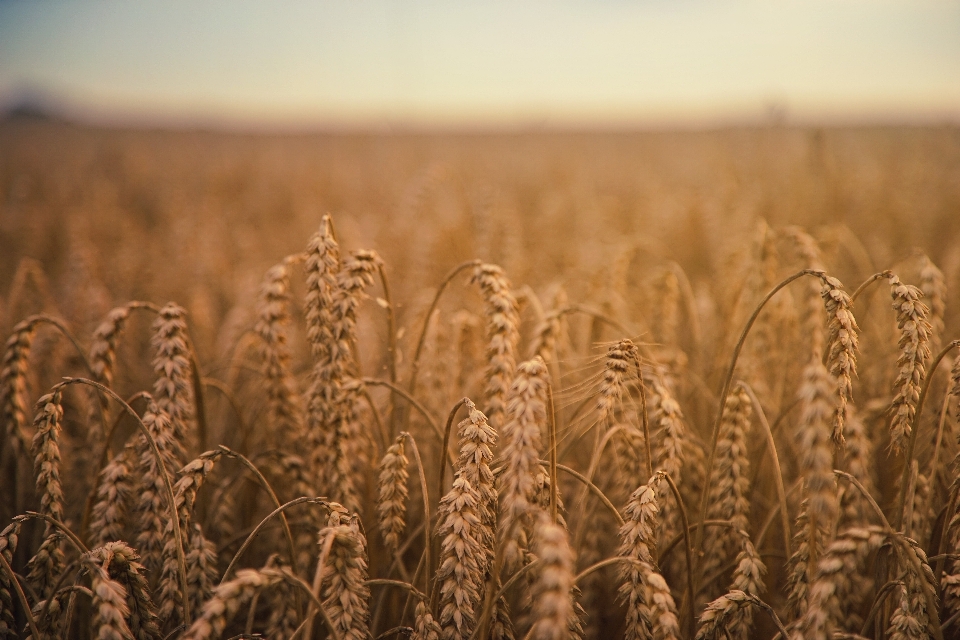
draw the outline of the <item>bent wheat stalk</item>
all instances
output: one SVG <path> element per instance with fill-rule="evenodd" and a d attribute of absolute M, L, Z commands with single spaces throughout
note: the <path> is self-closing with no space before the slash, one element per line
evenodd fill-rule
<path fill-rule="evenodd" d="M 135 421 L 143 436 L 149 445 L 157 464 L 162 480 L 167 491 L 167 499 L 175 537 L 177 558 L 180 569 L 180 587 L 184 621 L 191 622 L 187 571 L 184 548 L 184 539 L 180 527 L 176 506 L 175 494 L 169 473 L 164 463 L 164 457 L 151 433 L 137 413 L 122 398 L 109 388 L 95 381 L 83 378 L 71 378 L 67 377 L 54 388 L 62 388 L 74 384 L 82 384 L 91 386 L 113 398 Z"/>

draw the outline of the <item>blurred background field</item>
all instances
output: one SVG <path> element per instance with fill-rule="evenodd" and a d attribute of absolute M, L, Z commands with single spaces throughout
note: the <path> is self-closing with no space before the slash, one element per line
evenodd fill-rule
<path fill-rule="evenodd" d="M 105 129 L 20 117 L 0 124 L 0 290 L 9 293 L 22 260 L 36 260 L 49 279 L 43 296 L 19 296 L 5 311 L 5 327 L 38 310 L 56 310 L 87 330 L 114 304 L 133 299 L 176 300 L 188 307 L 205 355 L 211 355 L 219 328 L 235 309 L 253 298 L 263 272 L 281 256 L 301 250 L 323 213 L 333 214 L 344 243 L 376 249 L 386 260 L 401 320 L 452 265 L 476 257 L 502 265 L 513 281 L 542 292 L 559 283 L 573 299 L 603 304 L 614 269 L 624 269 L 630 286 L 641 285 L 665 260 L 680 263 L 695 289 L 709 292 L 723 276 L 735 277 L 762 220 L 773 228 L 793 224 L 808 228 L 826 246 L 831 272 L 852 283 L 922 250 L 943 268 L 952 290 L 960 276 L 960 131 L 954 127 L 813 128 L 769 126 L 700 131 L 338 134 L 280 135 L 212 132 Z"/>

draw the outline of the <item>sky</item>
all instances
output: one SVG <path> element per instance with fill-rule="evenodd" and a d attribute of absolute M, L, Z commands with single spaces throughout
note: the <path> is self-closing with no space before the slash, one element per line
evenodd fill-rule
<path fill-rule="evenodd" d="M 234 127 L 373 126 L 470 126 L 708 124 L 785 118 L 789 121 L 960 122 L 960 0 L 607 0 L 501 1 L 368 0 L 333 2 L 166 1 L 120 2 L 63 2 L 0 0 L 0 105 L 40 97 L 74 118 L 104 123 L 187 124 Z"/>

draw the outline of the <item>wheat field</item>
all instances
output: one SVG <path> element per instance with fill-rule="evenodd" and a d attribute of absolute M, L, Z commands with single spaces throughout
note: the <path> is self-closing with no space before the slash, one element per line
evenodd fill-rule
<path fill-rule="evenodd" d="M 5 340 L 0 376 L 0 637 L 69 638 L 603 639 L 960 638 L 960 315 L 951 296 L 960 290 L 960 132 L 955 128 L 751 128 L 685 132 L 345 133 L 283 135 L 100 129 L 16 118 L 0 124 L 0 324 Z"/>

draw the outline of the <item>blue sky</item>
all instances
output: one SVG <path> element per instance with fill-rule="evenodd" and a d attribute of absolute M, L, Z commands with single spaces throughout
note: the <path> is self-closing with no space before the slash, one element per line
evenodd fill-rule
<path fill-rule="evenodd" d="M 36 2 L 0 0 L 0 102 L 30 91 L 59 99 L 73 115 L 103 121 L 289 126 L 324 124 L 373 125 L 708 123 L 762 118 L 772 105 L 784 108 L 791 120 L 960 121 L 960 2 L 941 0 L 712 0 L 451 2 L 385 0 L 349 2 Z"/>

